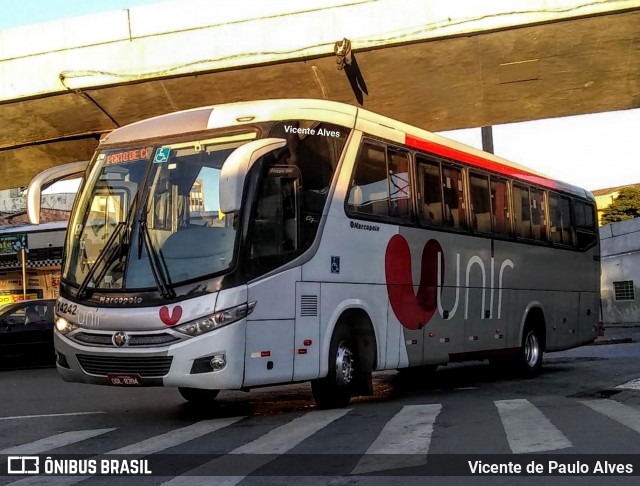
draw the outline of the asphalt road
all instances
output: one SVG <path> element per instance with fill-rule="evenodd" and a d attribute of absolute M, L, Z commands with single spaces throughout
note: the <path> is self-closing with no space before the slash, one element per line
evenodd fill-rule
<path fill-rule="evenodd" d="M 635 343 L 593 346 L 547 355 L 542 375 L 533 380 L 518 380 L 479 361 L 443 367 L 433 376 L 406 378 L 395 372 L 378 373 L 375 378 L 375 396 L 355 399 L 345 410 L 317 411 L 308 384 L 266 388 L 249 392 L 223 392 L 207 410 L 186 404 L 174 389 L 125 389 L 62 383 L 54 369 L 0 370 L 0 454 L 84 454 L 88 457 L 124 453 L 145 457 L 155 454 L 183 454 L 174 465 L 175 456 L 162 456 L 163 464 L 153 463 L 165 476 L 135 477 L 138 485 L 177 484 L 333 484 L 338 485 L 377 484 L 559 484 L 566 485 L 637 484 L 639 477 L 575 475 L 544 477 L 490 476 L 470 477 L 467 460 L 493 461 L 502 464 L 510 461 L 538 461 L 548 468 L 550 460 L 569 464 L 613 454 L 628 454 L 640 458 L 640 387 L 632 381 L 640 378 L 640 329 L 609 330 L 607 335 L 632 337 Z M 130 484 L 131 478 L 98 477 L 0 477 L 0 484 Z M 434 477 L 427 474 L 443 474 L 460 470 L 460 477 Z M 233 476 L 214 479 L 194 474 Z M 640 460 L 636 459 L 635 475 L 640 475 Z M 622 464 L 626 456 L 617 456 Z"/>

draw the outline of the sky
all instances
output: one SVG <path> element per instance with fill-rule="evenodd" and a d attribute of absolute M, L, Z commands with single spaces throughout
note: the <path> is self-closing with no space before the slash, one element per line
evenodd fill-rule
<path fill-rule="evenodd" d="M 640 182 L 640 109 L 493 126 L 495 154 L 531 168 L 560 180 L 592 190 Z M 146 4 L 161 3 L 155 0 L 0 0 L 0 29 L 101 12 L 123 9 Z M 481 149 L 480 129 L 469 129 L 441 133 L 448 137 Z M 67 185 L 51 187 L 49 191 L 58 192 L 66 189 Z"/>
<path fill-rule="evenodd" d="M 44 22 L 89 14 L 124 9 L 140 5 L 159 3 L 158 0 L 0 0 L 0 29 L 8 28 Z"/>

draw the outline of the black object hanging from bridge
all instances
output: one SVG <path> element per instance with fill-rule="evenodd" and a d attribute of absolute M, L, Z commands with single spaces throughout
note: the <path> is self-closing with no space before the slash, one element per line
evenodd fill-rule
<path fill-rule="evenodd" d="M 369 95 L 364 78 L 358 65 L 355 56 L 351 49 L 351 41 L 345 37 L 344 39 L 335 43 L 334 48 L 338 70 L 344 70 L 352 89 L 359 104 L 363 106 L 364 100 L 363 93 Z"/>

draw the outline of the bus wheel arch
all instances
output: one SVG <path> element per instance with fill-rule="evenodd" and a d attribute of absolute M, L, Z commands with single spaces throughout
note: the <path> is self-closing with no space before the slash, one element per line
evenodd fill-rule
<path fill-rule="evenodd" d="M 368 314 L 362 308 L 350 308 L 343 311 L 334 326 L 327 355 L 328 367 L 328 372 L 325 377 L 312 381 L 312 390 L 314 398 L 319 408 L 332 408 L 346 406 L 353 395 L 369 395 L 373 394 L 372 385 L 372 372 L 377 362 L 377 343 L 373 326 Z"/>

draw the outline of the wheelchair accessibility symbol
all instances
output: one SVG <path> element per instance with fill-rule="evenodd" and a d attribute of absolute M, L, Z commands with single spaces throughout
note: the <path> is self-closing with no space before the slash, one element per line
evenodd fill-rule
<path fill-rule="evenodd" d="M 170 152 L 171 151 L 170 147 L 160 147 L 162 148 L 158 148 L 155 154 L 154 159 L 154 163 L 165 163 L 169 160 Z"/>
<path fill-rule="evenodd" d="M 331 256 L 331 273 L 335 274 L 339 274 L 340 272 L 340 257 L 338 256 Z"/>

